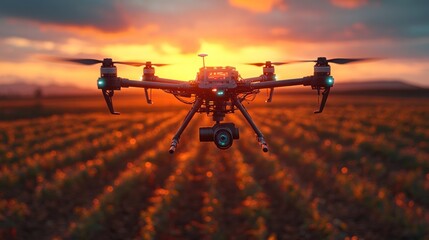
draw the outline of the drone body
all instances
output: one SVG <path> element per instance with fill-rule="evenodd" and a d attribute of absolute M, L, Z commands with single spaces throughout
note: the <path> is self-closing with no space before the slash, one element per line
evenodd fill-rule
<path fill-rule="evenodd" d="M 160 78 L 155 75 L 155 66 L 160 67 L 168 64 L 154 64 L 150 62 L 143 63 L 135 62 L 114 62 L 108 58 L 103 60 L 87 59 L 61 59 L 59 60 L 88 65 L 103 63 L 100 69 L 101 75 L 97 82 L 97 87 L 101 89 L 109 110 L 113 114 L 120 114 L 114 111 L 112 100 L 115 90 L 121 90 L 121 88 L 135 87 L 144 88 L 147 102 L 151 105 L 152 99 L 147 89 L 161 89 L 173 95 L 179 100 L 192 106 L 173 138 L 168 152 L 174 153 L 178 145 L 180 136 L 196 113 L 205 113 L 213 118 L 215 124 L 211 127 L 202 127 L 199 131 L 200 141 L 214 142 L 219 149 L 228 149 L 232 144 L 234 139 L 239 139 L 239 132 L 233 123 L 223 123 L 225 115 L 239 110 L 246 119 L 256 134 L 258 142 L 264 152 L 268 152 L 268 146 L 262 133 L 258 128 L 247 111 L 241 103 L 249 97 L 253 97 L 263 89 L 269 89 L 270 93 L 267 102 L 271 102 L 273 96 L 274 88 L 298 85 L 310 86 L 319 93 L 322 91 L 322 100 L 318 110 L 313 113 L 321 113 L 326 103 L 330 90 L 334 83 L 329 62 L 340 64 L 344 64 L 357 61 L 362 61 L 367 59 L 327 59 L 320 56 L 316 61 L 312 60 L 281 62 L 250 63 L 250 65 L 262 67 L 263 74 L 253 78 L 241 78 L 237 70 L 233 67 L 206 67 L 204 60 L 205 54 L 199 54 L 203 59 L 203 66 L 199 71 L 195 80 L 183 81 Z M 275 70 L 274 66 L 297 62 L 311 62 L 316 62 L 313 75 L 301 78 L 282 80 L 276 80 Z M 142 81 L 132 80 L 118 77 L 115 63 L 136 66 L 144 65 Z"/>

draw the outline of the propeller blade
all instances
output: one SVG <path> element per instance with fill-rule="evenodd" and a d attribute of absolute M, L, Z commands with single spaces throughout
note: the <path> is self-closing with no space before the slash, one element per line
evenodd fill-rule
<path fill-rule="evenodd" d="M 265 63 L 244 63 L 247 65 L 257 66 L 260 67 L 265 65 Z"/>
<path fill-rule="evenodd" d="M 360 61 L 364 61 L 375 60 L 372 58 L 333 58 L 335 59 L 331 59 L 327 60 L 328 62 L 338 64 L 346 64 Z"/>
<path fill-rule="evenodd" d="M 139 62 L 123 61 L 114 61 L 113 63 L 121 64 L 126 65 L 138 67 L 142 66 L 146 64 L 146 62 Z"/>
<path fill-rule="evenodd" d="M 317 62 L 314 60 L 296 60 L 294 61 L 278 62 L 271 62 L 271 65 L 278 66 L 288 64 L 302 62 Z M 246 63 L 244 64 L 249 65 L 261 67 L 266 65 L 266 62 L 260 62 L 258 63 Z"/>
<path fill-rule="evenodd" d="M 92 65 L 100 63 L 104 62 L 103 61 L 95 59 L 87 59 L 69 58 L 54 58 L 51 60 L 65 62 L 70 62 L 85 65 Z"/>
<path fill-rule="evenodd" d="M 272 65 L 277 66 L 288 64 L 290 62 L 271 62 Z"/>
<path fill-rule="evenodd" d="M 146 65 L 146 62 L 135 62 L 125 61 L 127 62 L 119 61 L 115 61 L 114 63 L 127 65 L 134 66 L 138 67 Z M 151 63 L 152 66 L 161 67 L 171 65 L 169 64 L 155 63 Z"/>
<path fill-rule="evenodd" d="M 165 64 L 157 63 L 153 64 L 152 62 L 153 67 L 154 66 L 160 67 L 167 66 L 168 66 L 172 64 Z"/>
<path fill-rule="evenodd" d="M 332 58 L 334 59 L 330 59 L 326 61 L 330 63 L 341 64 L 346 64 L 354 62 L 363 61 L 375 60 L 372 58 Z M 292 63 L 309 62 L 318 62 L 318 60 L 295 60 L 297 61 L 292 61 L 286 62 L 287 64 Z"/>
<path fill-rule="evenodd" d="M 278 62 L 274 62 L 271 64 L 276 65 L 282 65 L 295 63 L 306 62 L 317 62 L 314 60 L 294 60 L 294 61 Z"/>
<path fill-rule="evenodd" d="M 85 65 L 92 65 L 96 64 L 103 63 L 103 60 L 84 58 L 64 58 L 48 57 L 43 59 L 58 62 L 68 62 Z M 143 66 L 147 64 L 147 62 L 124 61 L 115 61 L 112 63 L 126 65 L 138 67 Z M 152 66 L 162 67 L 163 66 L 167 66 L 171 64 L 157 63 L 151 63 Z"/>

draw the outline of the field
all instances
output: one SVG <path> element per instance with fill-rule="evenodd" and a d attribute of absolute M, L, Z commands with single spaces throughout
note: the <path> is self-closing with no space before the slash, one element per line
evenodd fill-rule
<path fill-rule="evenodd" d="M 226 121 L 236 123 L 240 130 L 240 139 L 227 151 L 218 150 L 213 143 L 199 143 L 198 138 L 198 127 L 212 125 L 211 119 L 202 114 L 195 117 L 183 135 L 177 151 L 173 156 L 167 153 L 171 139 L 190 106 L 169 103 L 172 99 L 160 93 L 155 97 L 155 105 L 146 106 L 143 98 L 114 96 L 121 116 L 108 115 L 101 96 L 69 99 L 0 100 L 0 239 L 305 239 L 429 239 L 429 98 L 339 96 L 333 92 L 322 115 L 311 114 L 317 102 L 314 96 L 275 96 L 273 104 L 263 104 L 261 100 L 246 106 L 265 136 L 270 148 L 270 153 L 262 153 L 250 127 L 240 114 L 228 115 Z"/>

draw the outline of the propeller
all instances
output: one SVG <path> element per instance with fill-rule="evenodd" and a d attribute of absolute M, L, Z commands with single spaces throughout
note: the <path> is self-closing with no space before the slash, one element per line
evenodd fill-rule
<path fill-rule="evenodd" d="M 356 62 L 366 61 L 375 60 L 374 58 L 338 58 L 328 59 L 321 57 L 320 57 L 316 60 L 297 60 L 281 62 L 271 62 L 271 65 L 279 66 L 280 65 L 290 64 L 294 63 L 311 62 L 321 62 L 319 61 L 325 62 L 339 64 L 346 64 Z M 264 62 L 259 62 L 257 63 L 245 63 L 248 65 L 259 66 L 257 67 L 265 66 L 268 62 L 262 63 Z"/>
<path fill-rule="evenodd" d="M 56 59 L 51 59 L 55 61 L 70 62 L 85 65 L 92 65 L 100 63 L 104 62 L 103 61 L 95 59 L 81 59 L 63 58 L 54 58 Z"/>
<path fill-rule="evenodd" d="M 146 63 L 138 62 L 127 62 L 129 61 L 125 62 L 121 61 L 122 62 L 113 62 L 115 63 L 128 65 L 133 66 L 139 67 L 145 65 L 149 65 L 159 67 L 167 66 L 171 64 L 160 63 L 144 62 Z"/>
<path fill-rule="evenodd" d="M 250 63 L 244 63 L 247 65 L 257 66 L 260 67 L 265 66 L 270 64 L 271 65 L 278 66 L 290 63 L 291 62 L 272 62 L 268 61 L 266 62 Z"/>
<path fill-rule="evenodd" d="M 50 58 L 49 60 L 57 62 L 68 62 L 85 65 L 93 65 L 106 62 L 109 63 L 116 64 L 120 64 L 138 67 L 145 65 L 148 65 L 160 67 L 169 65 L 171 64 L 157 63 L 145 62 L 125 61 L 112 61 L 111 59 L 107 58 L 106 58 L 102 60 L 85 58 Z"/>
<path fill-rule="evenodd" d="M 346 64 L 356 62 L 367 61 L 374 60 L 374 58 L 337 58 L 327 59 L 323 57 L 320 57 L 316 60 L 299 60 L 286 62 L 286 63 L 290 63 L 309 62 L 325 62 L 339 64 Z"/>

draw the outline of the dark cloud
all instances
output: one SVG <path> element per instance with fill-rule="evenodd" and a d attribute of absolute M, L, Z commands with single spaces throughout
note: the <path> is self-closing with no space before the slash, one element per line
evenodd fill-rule
<path fill-rule="evenodd" d="M 417 0 L 406 1 L 396 0 L 389 1 L 369 0 L 364 4 L 355 9 L 339 8 L 327 0 L 323 1 L 297 0 L 285 0 L 288 10 L 273 9 L 271 13 L 257 14 L 241 9 L 234 8 L 221 2 L 206 9 L 202 5 L 198 11 L 189 3 L 190 9 L 179 7 L 178 13 L 159 9 L 158 14 L 148 17 L 159 25 L 161 30 L 160 34 L 169 35 L 177 37 L 178 29 L 186 29 L 189 34 L 186 38 L 201 39 L 212 41 L 218 41 L 225 45 L 241 46 L 247 44 L 259 44 L 264 45 L 280 41 L 328 42 L 380 40 L 382 39 L 401 40 L 425 38 L 429 37 L 429 15 L 427 11 L 429 7 L 429 1 Z M 170 5 L 166 9 L 172 9 L 175 7 Z M 187 42 L 185 38 L 177 42 Z"/>
<path fill-rule="evenodd" d="M 10 37 L 19 37 L 39 41 L 50 41 L 61 42 L 68 38 L 75 36 L 75 34 L 71 32 L 65 31 L 41 31 L 40 27 L 34 24 L 27 21 L 15 20 L 11 21 L 5 20 L 0 20 L 0 40 Z"/>
<path fill-rule="evenodd" d="M 262 26 L 267 26 L 282 27 L 288 29 L 288 34 L 281 37 L 287 37 L 299 40 L 313 42 L 360 40 L 364 40 L 390 38 L 400 38 L 411 39 L 429 36 L 429 14 L 426 13 L 429 8 L 429 1 L 418 0 L 406 1 L 395 0 L 389 1 L 370 1 L 356 9 L 349 9 L 339 8 L 329 3 L 329 1 L 316 1 L 302 0 L 300 1 L 288 1 L 288 11 L 284 12 L 274 12 L 273 14 L 262 16 L 256 21 Z"/>
<path fill-rule="evenodd" d="M 88 1 L 84 0 L 64 1 L 53 0 L 29 1 L 1 0 L 0 17 L 5 18 L 20 19 L 24 19 L 47 23 L 63 25 L 71 25 L 90 26 L 105 31 L 117 31 L 126 28 L 129 24 L 126 16 L 123 11 L 119 1 L 109 0 L 94 0 Z"/>
<path fill-rule="evenodd" d="M 156 25 L 157 30 L 149 33 L 135 36 L 126 35 L 120 36 L 108 36 L 104 39 L 87 37 L 85 41 L 103 44 L 111 43 L 130 44 L 156 44 L 168 43 L 180 48 L 184 52 L 193 52 L 198 50 L 202 41 L 218 42 L 233 48 L 247 45 L 266 45 L 272 42 L 293 41 L 318 43 L 361 41 L 377 41 L 385 39 L 402 45 L 404 54 L 410 53 L 428 54 L 428 43 L 424 39 L 429 38 L 429 1 L 421 0 L 392 0 L 388 1 L 370 0 L 356 8 L 340 8 L 332 4 L 330 0 L 319 1 L 307 0 L 284 0 L 287 10 L 274 9 L 269 13 L 255 13 L 230 6 L 227 1 L 209 0 L 205 1 L 187 0 L 170 1 L 166 0 L 139 0 L 117 1 L 113 0 L 67 1 L 44 0 L 40 1 L 23 1 L 1 0 L 0 17 L 0 38 L 11 36 L 23 37 L 36 40 L 61 41 L 71 37 L 83 38 L 84 36 L 60 29 L 41 31 L 29 23 L 6 23 L 3 19 L 21 19 L 57 25 L 89 26 L 105 32 L 119 32 L 129 27 L 138 29 L 151 24 Z M 421 49 L 422 53 L 416 49 Z"/>
<path fill-rule="evenodd" d="M 429 15 L 427 11 L 429 7 L 429 1 L 421 0 L 404 1 L 400 0 L 383 1 L 379 0 L 369 0 L 363 5 L 356 9 L 338 8 L 328 0 L 323 1 L 297 0 L 284 0 L 288 7 L 286 11 L 275 9 L 271 12 L 266 14 L 255 14 L 251 12 L 229 6 L 226 1 L 213 0 L 209 1 L 181 0 L 176 1 L 158 0 L 148 0 L 144 1 L 136 0 L 121 1 L 109 0 L 90 0 L 60 1 L 54 0 L 28 1 L 2 0 L 0 11 L 0 18 L 24 19 L 60 25 L 90 26 L 106 32 L 123 30 L 129 27 L 140 27 L 149 23 L 156 23 L 163 31 L 159 33 L 167 36 L 171 33 L 175 33 L 177 29 L 193 31 L 201 38 L 214 35 L 221 29 L 225 31 L 224 35 L 233 34 L 235 25 L 239 28 L 246 28 L 255 34 L 245 37 L 253 37 L 257 39 L 264 35 L 267 39 L 271 38 L 288 37 L 301 40 L 316 41 L 350 40 L 386 38 L 413 38 L 429 36 Z M 270 33 L 273 28 L 283 28 L 288 29 L 288 34 L 277 36 Z M 210 26 L 205 29 L 197 29 L 199 25 Z M 248 25 L 238 25 L 244 23 Z"/>
<path fill-rule="evenodd" d="M 408 1 L 392 0 L 387 4 L 376 8 L 368 9 L 368 13 L 362 12 L 362 14 L 365 18 L 363 22 L 375 29 L 380 36 L 384 36 L 396 38 L 414 38 L 429 37 L 429 15 L 427 12 L 429 8 L 429 1 L 415 0 Z M 356 19 L 359 16 L 355 16 Z"/>

